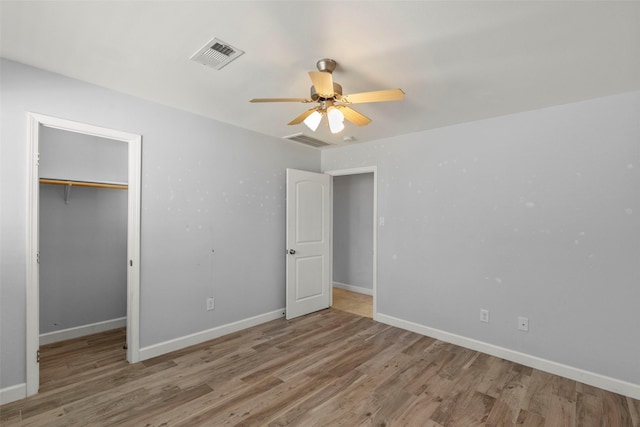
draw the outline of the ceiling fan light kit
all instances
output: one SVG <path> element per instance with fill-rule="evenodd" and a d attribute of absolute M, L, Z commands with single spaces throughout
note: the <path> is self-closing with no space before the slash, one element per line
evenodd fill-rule
<path fill-rule="evenodd" d="M 315 132 L 319 125 L 321 121 L 323 116 L 320 112 L 316 111 L 315 111 L 305 119 L 304 120 L 305 125 L 307 125 L 311 130 Z"/>
<path fill-rule="evenodd" d="M 344 116 L 335 106 L 330 106 L 327 110 L 327 117 L 330 129 L 333 134 L 338 133 L 344 129 Z"/>
<path fill-rule="evenodd" d="M 324 115 L 326 115 L 330 131 L 335 134 L 343 130 L 345 118 L 352 123 L 361 126 L 369 124 L 372 120 L 348 106 L 348 104 L 395 101 L 402 100 L 404 96 L 402 89 L 379 90 L 379 91 L 357 93 L 348 95 L 342 95 L 342 86 L 333 81 L 332 73 L 337 65 L 336 61 L 327 58 L 317 61 L 318 71 L 312 71 L 308 73 L 312 83 L 310 91 L 310 98 L 262 98 L 250 99 L 251 103 L 270 102 L 299 102 L 304 103 L 317 102 L 319 105 L 302 113 L 287 124 L 292 125 L 304 123 L 315 133 Z"/>

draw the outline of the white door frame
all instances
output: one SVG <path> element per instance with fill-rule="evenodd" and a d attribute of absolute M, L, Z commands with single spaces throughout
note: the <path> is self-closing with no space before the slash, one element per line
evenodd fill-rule
<path fill-rule="evenodd" d="M 100 137 L 128 143 L 128 220 L 127 243 L 128 260 L 127 287 L 127 359 L 131 364 L 140 361 L 139 348 L 140 265 L 140 188 L 141 166 L 141 136 L 133 134 L 72 121 L 34 113 L 27 113 L 28 121 L 27 135 L 29 147 L 27 172 L 28 192 L 27 218 L 28 222 L 27 238 L 26 317 L 26 396 L 37 394 L 39 387 L 39 368 L 37 357 L 39 346 L 39 268 L 38 264 L 39 232 L 39 176 L 38 172 L 39 156 L 39 130 L 41 126 Z"/>
<path fill-rule="evenodd" d="M 337 176 L 354 175 L 368 173 L 373 173 L 373 270 L 372 275 L 373 309 L 373 319 L 378 321 L 377 316 L 377 224 L 378 220 L 377 185 L 377 166 L 369 166 L 345 169 L 323 171 L 323 173 L 333 176 Z M 333 260 L 333 239 L 332 239 L 330 260 Z"/>

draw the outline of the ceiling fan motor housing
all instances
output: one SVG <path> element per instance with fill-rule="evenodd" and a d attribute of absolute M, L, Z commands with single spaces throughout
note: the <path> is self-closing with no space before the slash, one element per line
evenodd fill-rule
<path fill-rule="evenodd" d="M 313 101 L 317 101 L 325 99 L 340 99 L 342 95 L 342 87 L 339 83 L 333 82 L 333 86 L 334 96 L 330 98 L 324 98 L 317 94 L 315 86 L 311 86 L 310 92 L 310 96 Z"/>

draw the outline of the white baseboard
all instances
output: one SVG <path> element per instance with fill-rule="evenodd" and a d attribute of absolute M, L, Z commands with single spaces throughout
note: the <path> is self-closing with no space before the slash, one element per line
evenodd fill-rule
<path fill-rule="evenodd" d="M 22 399 L 26 397 L 26 383 L 22 383 L 16 385 L 0 389 L 0 405 L 2 405 Z"/>
<path fill-rule="evenodd" d="M 43 345 L 66 340 L 80 337 L 123 327 L 126 327 L 126 317 L 119 318 L 80 326 L 52 332 L 41 334 L 40 333 L 39 340 L 40 345 Z"/>
<path fill-rule="evenodd" d="M 335 282 L 334 280 L 333 284 L 333 288 L 334 287 L 342 289 L 349 291 L 367 295 L 372 296 L 373 294 L 373 290 L 369 288 L 360 287 L 352 285 L 345 284 L 340 282 Z"/>
<path fill-rule="evenodd" d="M 139 353 L 140 357 L 140 361 L 145 360 L 207 341 L 235 332 L 274 320 L 285 316 L 285 308 L 238 321 L 182 337 L 141 348 Z"/>
<path fill-rule="evenodd" d="M 577 381 L 636 399 L 640 399 L 640 385 L 609 377 L 552 361 L 472 339 L 383 314 L 378 313 L 373 316 L 376 321 L 438 339 L 446 342 L 501 358 L 543 371 Z"/>

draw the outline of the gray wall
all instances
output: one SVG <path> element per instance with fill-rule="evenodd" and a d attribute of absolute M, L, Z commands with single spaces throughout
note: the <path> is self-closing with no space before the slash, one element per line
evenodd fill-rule
<path fill-rule="evenodd" d="M 72 187 L 69 203 L 64 203 L 64 186 L 40 184 L 40 334 L 125 317 L 127 304 L 127 191 L 115 189 L 103 189 L 79 187 Z"/>
<path fill-rule="evenodd" d="M 323 170 L 378 165 L 378 214 L 385 217 L 385 226 L 378 228 L 378 261 L 377 306 L 380 313 L 640 385 L 640 309 L 640 91 L 464 124 L 321 152 Z M 530 317 L 530 331 L 524 334 L 516 328 L 517 316 Z M 490 323 L 479 323 L 479 308 L 490 309 Z"/>
<path fill-rule="evenodd" d="M 39 134 L 40 144 L 40 160 L 39 173 L 41 178 L 49 178 L 84 181 L 128 183 L 128 143 L 95 136 L 40 126 Z"/>
<path fill-rule="evenodd" d="M 141 302 L 141 347 L 147 346 L 283 308 L 285 304 L 285 209 L 285 171 L 286 167 L 320 171 L 320 153 L 312 148 L 259 134 L 3 59 L 0 72 L 1 108 L 1 239 L 0 388 L 25 382 L 25 327 L 27 166 L 26 112 L 30 111 L 142 135 Z M 216 310 L 208 312 L 204 301 L 212 294 L 216 299 Z"/>
<path fill-rule="evenodd" d="M 333 281 L 363 288 L 372 289 L 373 285 L 373 174 L 369 173 L 339 176 L 333 176 Z"/>

